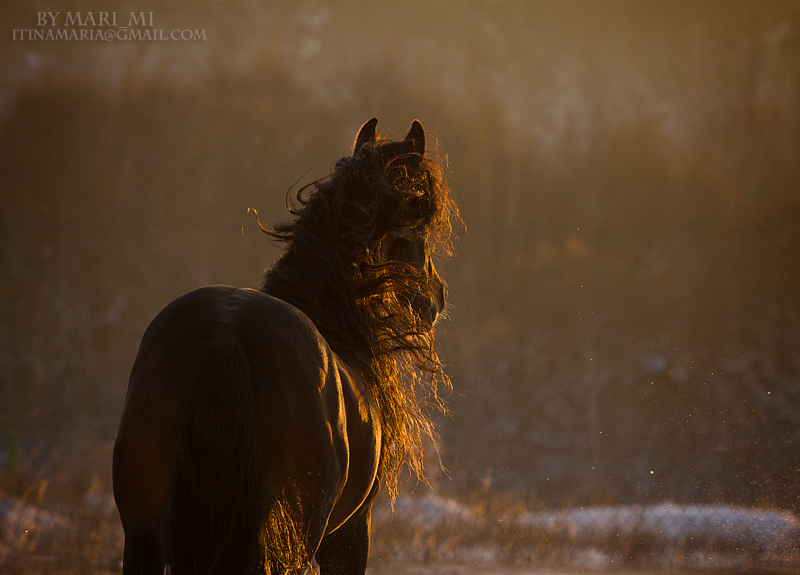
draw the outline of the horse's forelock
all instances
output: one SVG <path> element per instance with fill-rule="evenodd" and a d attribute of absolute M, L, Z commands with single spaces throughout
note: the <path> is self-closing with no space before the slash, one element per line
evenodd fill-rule
<path fill-rule="evenodd" d="M 338 202 L 352 208 L 340 213 L 353 215 L 360 224 L 366 215 L 373 218 L 372 224 L 376 233 L 381 237 L 387 234 L 405 237 L 431 236 L 433 243 L 447 245 L 446 249 L 438 249 L 443 253 L 449 253 L 453 218 L 458 219 L 458 211 L 450 195 L 439 164 L 436 160 L 411 152 L 390 155 L 388 161 L 383 150 L 391 146 L 411 143 L 410 141 L 388 142 L 382 140 L 363 144 L 355 155 L 338 160 L 333 174 L 328 179 L 317 184 L 317 192 L 337 196 Z"/>

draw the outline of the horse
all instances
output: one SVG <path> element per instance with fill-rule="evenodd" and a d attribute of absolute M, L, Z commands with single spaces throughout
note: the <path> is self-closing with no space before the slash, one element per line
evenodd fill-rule
<path fill-rule="evenodd" d="M 282 254 L 266 272 L 258 290 L 208 285 L 180 296 L 161 311 L 145 331 L 132 370 L 113 453 L 113 490 L 125 536 L 123 575 L 163 574 L 166 566 L 171 574 L 305 573 L 315 560 L 322 574 L 365 574 L 369 548 L 371 506 L 382 487 L 395 497 L 399 473 L 407 466 L 424 480 L 424 446 L 436 440 L 431 408 L 445 409 L 439 389 L 451 386 L 433 346 L 434 326 L 445 310 L 447 290 L 430 257 L 452 255 L 453 224 L 461 219 L 437 162 L 425 154 L 425 131 L 416 119 L 403 140 L 379 138 L 374 117 L 359 129 L 351 155 L 338 160 L 331 175 L 302 187 L 286 205 L 294 219 L 270 228 L 258 227 L 285 246 Z"/>

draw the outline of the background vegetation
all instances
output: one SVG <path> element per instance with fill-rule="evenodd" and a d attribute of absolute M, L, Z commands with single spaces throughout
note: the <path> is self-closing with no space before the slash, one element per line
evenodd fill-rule
<path fill-rule="evenodd" d="M 322 177 L 349 148 L 357 127 L 372 115 L 400 135 L 418 117 L 448 155 L 450 182 L 466 222 L 455 259 L 440 264 L 455 307 L 438 335 L 455 386 L 450 417 L 441 419 L 441 451 L 448 475 L 434 474 L 434 488 L 465 501 L 500 497 L 533 510 L 604 503 L 723 502 L 800 511 L 800 69 L 800 5 L 796 2 L 632 2 L 456 3 L 209 2 L 201 7 L 118 5 L 119 12 L 153 10 L 157 29 L 205 29 L 205 42 L 24 42 L 11 40 L 11 29 L 35 27 L 37 11 L 113 10 L 106 4 L 19 1 L 0 7 L 4 35 L 0 47 L 0 459 L 0 491 L 29 497 L 47 480 L 45 500 L 59 492 L 109 492 L 109 451 L 124 398 L 128 372 L 145 326 L 166 303 L 184 291 L 212 282 L 252 287 L 278 251 L 257 228 L 248 208 L 258 208 L 263 222 L 285 219 L 284 192 L 299 178 Z"/>

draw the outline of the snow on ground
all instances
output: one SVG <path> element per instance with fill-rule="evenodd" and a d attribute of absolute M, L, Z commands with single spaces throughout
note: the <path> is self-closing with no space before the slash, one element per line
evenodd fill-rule
<path fill-rule="evenodd" d="M 724 505 L 679 505 L 668 501 L 654 506 L 607 506 L 565 510 L 543 513 L 525 513 L 516 520 L 520 526 L 532 527 L 549 532 L 567 532 L 573 539 L 587 541 L 593 540 L 601 541 L 611 536 L 625 538 L 644 536 L 667 545 L 690 545 L 697 548 L 701 547 L 738 549 L 759 547 L 764 551 L 774 551 L 796 544 L 800 535 L 800 522 L 791 512 L 768 509 L 747 509 Z"/>
<path fill-rule="evenodd" d="M 724 505 L 682 505 L 666 502 L 651 506 L 629 505 L 590 507 L 492 517 L 478 513 L 455 501 L 430 494 L 419 497 L 398 497 L 393 515 L 388 506 L 377 507 L 373 515 L 373 537 L 377 555 L 390 562 L 406 560 L 439 563 L 455 562 L 474 565 L 566 565 L 572 568 L 595 570 L 612 568 L 622 565 L 649 565 L 727 568 L 749 566 L 767 567 L 797 565 L 800 522 L 792 512 L 769 509 L 753 509 Z"/>
<path fill-rule="evenodd" d="M 670 502 L 663 502 L 653 506 L 629 505 L 590 507 L 533 513 L 529 512 L 503 519 L 511 525 L 528 530 L 569 536 L 569 539 L 600 542 L 610 537 L 626 538 L 645 535 L 664 543 L 674 545 L 691 542 L 695 547 L 738 548 L 758 546 L 767 550 L 796 545 L 800 536 L 800 520 L 791 512 L 772 509 L 751 509 L 725 505 L 681 505 Z M 430 494 L 420 497 L 400 496 L 395 503 L 393 514 L 389 506 L 377 507 L 372 515 L 374 523 L 399 522 L 422 529 L 433 529 L 446 525 L 467 525 L 478 520 L 475 514 L 466 506 L 454 500 Z"/>
<path fill-rule="evenodd" d="M 373 514 L 373 560 L 378 564 L 462 565 L 477 569 L 493 567 L 516 568 L 560 568 L 602 570 L 628 566 L 701 567 L 726 568 L 732 567 L 785 568 L 799 565 L 800 520 L 792 513 L 773 509 L 754 509 L 723 505 L 683 505 L 667 502 L 652 506 L 630 505 L 604 506 L 492 516 L 453 500 L 430 493 L 419 497 L 403 496 L 397 498 L 393 512 L 389 505 L 376 505 Z M 83 516 L 65 516 L 10 497 L 0 497 L 0 566 L 15 556 L 22 561 L 27 553 L 40 554 L 49 549 L 74 547 L 75 533 L 88 527 L 82 523 L 93 513 L 97 533 L 119 530 L 112 498 L 108 494 L 89 493 L 83 503 Z M 118 562 L 116 550 L 122 544 L 113 538 L 97 544 L 113 550 L 113 558 Z"/>
<path fill-rule="evenodd" d="M 465 524 L 476 520 L 474 513 L 466 506 L 454 500 L 441 497 L 433 494 L 419 497 L 409 496 L 399 496 L 394 504 L 394 511 L 387 505 L 374 507 L 372 516 L 373 522 L 379 523 L 397 520 L 411 526 L 426 529 L 430 529 L 453 523 Z"/>
<path fill-rule="evenodd" d="M 65 532 L 73 531 L 75 527 L 72 521 L 61 515 L 32 506 L 14 498 L 0 497 L 0 566 L 9 554 L 23 550 L 40 548 L 49 544 L 52 540 Z"/>

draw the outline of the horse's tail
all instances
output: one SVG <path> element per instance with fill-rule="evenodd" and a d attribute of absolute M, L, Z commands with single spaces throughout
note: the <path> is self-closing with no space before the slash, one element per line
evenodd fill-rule
<path fill-rule="evenodd" d="M 259 459 L 258 442 L 254 421 L 253 391 L 250 365 L 239 340 L 230 334 L 208 339 L 195 353 L 188 373 L 180 418 L 176 454 L 167 498 L 163 537 L 164 555 L 172 575 L 217 574 L 240 574 L 264 571 L 264 552 L 261 533 L 267 517 L 268 493 Z"/>

